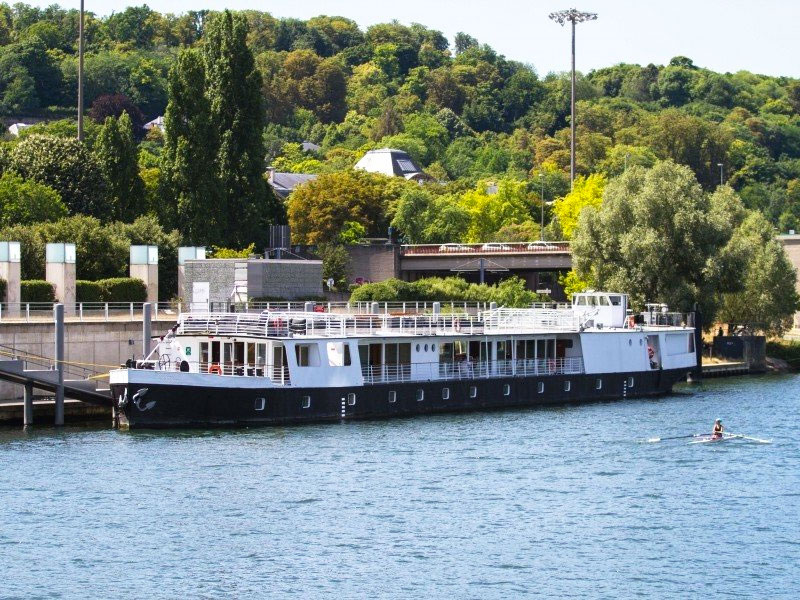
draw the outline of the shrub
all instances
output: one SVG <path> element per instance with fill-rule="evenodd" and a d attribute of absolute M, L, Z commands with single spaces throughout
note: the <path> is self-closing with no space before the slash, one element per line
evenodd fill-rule
<path fill-rule="evenodd" d="M 26 303 L 53 303 L 55 300 L 55 288 L 50 282 L 42 280 L 22 280 L 20 288 L 21 302 Z"/>
<path fill-rule="evenodd" d="M 103 289 L 100 282 L 80 280 L 76 280 L 76 302 L 102 302 L 103 293 Z"/>
<path fill-rule="evenodd" d="M 142 280 L 135 278 L 112 278 L 102 280 L 96 283 L 100 285 L 102 292 L 102 301 L 107 302 L 145 302 L 147 299 L 147 288 Z"/>

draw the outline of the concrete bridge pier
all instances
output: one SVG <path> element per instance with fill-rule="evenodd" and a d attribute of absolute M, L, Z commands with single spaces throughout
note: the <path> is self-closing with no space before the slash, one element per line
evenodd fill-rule
<path fill-rule="evenodd" d="M 55 336 L 55 367 L 58 373 L 57 382 L 55 393 L 55 414 L 54 425 L 59 426 L 64 426 L 64 336 L 64 304 L 59 303 L 54 306 Z"/>
<path fill-rule="evenodd" d="M 24 409 L 23 424 L 26 428 L 33 425 L 33 382 L 26 382 L 24 385 Z"/>

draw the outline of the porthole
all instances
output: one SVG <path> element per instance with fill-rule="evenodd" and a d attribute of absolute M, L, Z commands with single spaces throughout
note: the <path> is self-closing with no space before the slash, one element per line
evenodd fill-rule
<path fill-rule="evenodd" d="M 265 398 L 261 397 L 262 398 L 256 398 L 255 401 L 255 405 L 254 407 L 256 411 L 263 411 L 265 408 Z"/>
<path fill-rule="evenodd" d="M 544 392 L 545 387 L 544 382 L 538 382 L 537 390 L 539 394 L 545 393 Z"/>
<path fill-rule="evenodd" d="M 639 341 L 639 345 L 642 346 L 643 344 L 643 339 L 640 338 Z"/>
<path fill-rule="evenodd" d="M 597 391 L 602 389 L 602 379 L 598 378 L 597 377 L 595 385 Z"/>
<path fill-rule="evenodd" d="M 354 406 L 356 403 L 356 394 L 354 393 L 348 393 L 347 398 L 347 404 L 350 406 Z"/>
<path fill-rule="evenodd" d="M 442 387 L 442 399 L 447 401 L 450 397 L 450 390 L 448 387 L 444 387 L 443 389 Z"/>
<path fill-rule="evenodd" d="M 388 392 L 388 402 L 391 403 L 395 403 L 396 401 L 396 391 L 393 390 Z"/>
<path fill-rule="evenodd" d="M 424 400 L 424 390 L 420 388 L 416 390 L 416 399 L 419 403 L 420 402 Z"/>
<path fill-rule="evenodd" d="M 424 352 L 428 352 L 428 344 L 425 344 L 424 347 Z"/>
<path fill-rule="evenodd" d="M 473 399 L 477 398 L 477 387 L 475 386 L 470 386 L 469 391 L 469 396 L 472 400 Z"/>
<path fill-rule="evenodd" d="M 627 380 L 627 387 L 630 388 L 634 387 L 635 382 L 634 377 L 630 376 Z"/>
<path fill-rule="evenodd" d="M 431 351 L 436 351 L 436 344 L 431 344 Z"/>
<path fill-rule="evenodd" d="M 416 344 L 416 350 L 419 354 L 421 348 L 420 344 Z"/>
<path fill-rule="evenodd" d="M 632 339 L 629 338 L 629 346 L 632 346 Z"/>
<path fill-rule="evenodd" d="M 306 409 L 310 408 L 311 404 L 311 397 L 309 396 L 302 396 L 302 408 Z"/>
<path fill-rule="evenodd" d="M 510 384 L 504 384 L 503 387 L 503 395 L 506 396 L 510 396 L 511 390 Z"/>
<path fill-rule="evenodd" d="M 569 392 L 571 389 L 571 382 L 568 380 L 564 382 L 564 390 L 565 392 Z"/>

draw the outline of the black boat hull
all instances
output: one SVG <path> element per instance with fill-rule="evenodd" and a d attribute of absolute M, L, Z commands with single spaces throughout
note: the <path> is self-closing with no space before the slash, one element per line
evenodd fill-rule
<path fill-rule="evenodd" d="M 115 412 L 121 428 L 159 428 L 265 426 L 414 416 L 426 414 L 540 406 L 663 395 L 671 392 L 675 382 L 686 380 L 687 369 L 606 374 L 556 375 L 537 377 L 503 377 L 476 379 L 396 382 L 334 388 L 301 388 L 297 387 L 267 388 L 206 387 L 156 384 L 112 384 L 112 392 L 114 399 L 126 399 Z"/>

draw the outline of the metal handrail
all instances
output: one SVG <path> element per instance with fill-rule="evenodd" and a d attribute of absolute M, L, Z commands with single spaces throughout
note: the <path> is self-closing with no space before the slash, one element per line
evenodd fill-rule
<path fill-rule="evenodd" d="M 570 242 L 566 241 L 531 241 L 529 242 L 505 242 L 470 244 L 429 244 L 401 245 L 401 253 L 408 255 L 441 255 L 464 254 L 478 254 L 539 253 L 562 253 L 570 251 Z"/>

